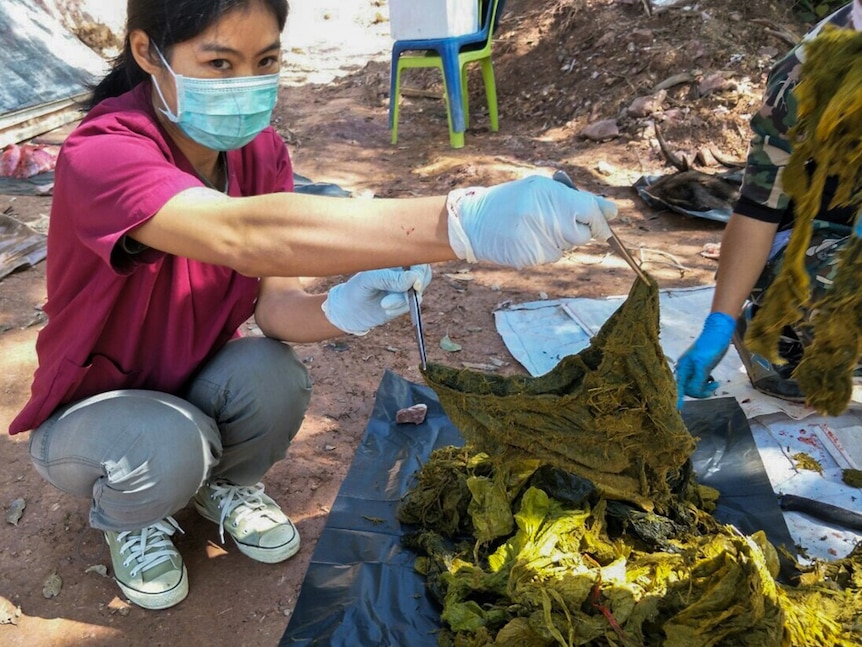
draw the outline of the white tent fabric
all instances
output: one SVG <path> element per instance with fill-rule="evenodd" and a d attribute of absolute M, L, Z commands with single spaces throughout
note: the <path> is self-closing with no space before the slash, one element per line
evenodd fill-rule
<path fill-rule="evenodd" d="M 107 62 L 72 34 L 44 10 L 28 0 L 3 0 L 0 4 L 0 147 L 19 140 L 17 126 L 34 122 L 46 115 L 74 105 L 74 100 L 85 96 L 91 85 L 107 72 Z"/>

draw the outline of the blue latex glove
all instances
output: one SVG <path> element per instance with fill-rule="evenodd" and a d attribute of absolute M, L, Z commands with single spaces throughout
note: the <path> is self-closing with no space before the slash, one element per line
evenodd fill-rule
<path fill-rule="evenodd" d="M 344 332 L 358 336 L 365 335 L 372 328 L 386 323 L 408 312 L 409 308 L 407 292 L 411 287 L 415 289 L 419 297 L 431 281 L 432 273 L 429 265 L 417 265 L 407 269 L 384 269 L 359 272 L 347 281 L 331 288 L 322 306 L 323 311 L 330 323 Z"/>
<path fill-rule="evenodd" d="M 458 257 L 469 262 L 485 261 L 520 269 L 525 267 L 557 261 L 569 248 L 587 243 L 590 239 L 607 240 L 611 234 L 607 221 L 617 216 L 617 207 L 613 202 L 585 191 L 574 191 L 560 182 L 541 176 L 531 177 L 487 188 L 481 187 L 454 190 L 447 197 L 449 243 Z"/>
<path fill-rule="evenodd" d="M 698 398 L 707 398 L 719 387 L 717 382 L 710 381 L 710 373 L 721 360 L 728 350 L 736 324 L 735 319 L 725 313 L 713 312 L 706 319 L 700 335 L 678 360 L 675 371 L 678 393 L 677 407 L 681 409 L 685 395 Z"/>

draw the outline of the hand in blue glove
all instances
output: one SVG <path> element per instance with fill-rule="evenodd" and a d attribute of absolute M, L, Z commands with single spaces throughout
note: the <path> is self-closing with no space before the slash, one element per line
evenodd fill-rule
<path fill-rule="evenodd" d="M 617 206 L 612 202 L 585 191 L 574 191 L 560 182 L 539 175 L 487 188 L 477 187 L 453 190 L 447 197 L 449 243 L 457 256 L 470 262 L 485 261 L 520 269 L 525 267 L 553 262 L 559 259 L 564 252 L 593 238 L 604 241 L 612 234 L 606 221 L 617 216 Z"/>
<path fill-rule="evenodd" d="M 429 265 L 419 265 L 406 269 L 384 269 L 359 272 L 347 281 L 331 288 L 322 306 L 323 311 L 330 323 L 344 332 L 358 336 L 365 335 L 372 328 L 386 323 L 408 312 L 409 306 L 406 293 L 412 286 L 421 298 L 421 294 L 431 281 L 432 273 Z"/>
<path fill-rule="evenodd" d="M 734 318 L 722 312 L 713 312 L 707 317 L 700 335 L 691 346 L 677 361 L 675 372 L 678 392 L 677 407 L 681 409 L 685 395 L 698 398 L 707 398 L 719 387 L 717 382 L 710 381 L 710 373 L 718 364 L 728 350 L 736 323 Z"/>

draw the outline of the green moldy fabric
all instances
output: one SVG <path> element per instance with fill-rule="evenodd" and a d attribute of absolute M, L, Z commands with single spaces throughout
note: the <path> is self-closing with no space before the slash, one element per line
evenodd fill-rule
<path fill-rule="evenodd" d="M 638 280 L 633 284 L 629 296 L 595 336 L 590 346 L 577 354 L 565 357 L 551 372 L 539 377 L 521 376 L 505 377 L 430 363 L 423 374 L 449 416 L 468 442 L 490 454 L 529 457 L 590 479 L 606 497 L 635 502 L 645 509 L 663 510 L 670 496 L 669 483 L 675 480 L 696 446 L 678 411 L 675 380 L 659 343 L 659 294 L 655 281 L 648 284 Z"/>

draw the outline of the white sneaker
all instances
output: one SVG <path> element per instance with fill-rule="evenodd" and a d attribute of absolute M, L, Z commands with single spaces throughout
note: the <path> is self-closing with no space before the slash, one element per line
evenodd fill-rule
<path fill-rule="evenodd" d="M 118 532 L 106 531 L 104 534 L 110 550 L 115 579 L 123 592 L 130 601 L 146 609 L 162 609 L 170 607 L 182 601 L 188 595 L 188 576 L 181 557 L 170 539 L 176 530 L 183 531 L 171 516 L 141 530 Z"/>
<path fill-rule="evenodd" d="M 264 494 L 264 487 L 260 482 L 254 486 L 239 486 L 223 480 L 203 486 L 193 498 L 195 507 L 204 518 L 219 524 L 221 540 L 224 544 L 224 530 L 228 532 L 242 553 L 257 561 L 268 563 L 280 562 L 294 555 L 300 549 L 300 538 L 296 527 L 271 498 Z"/>

